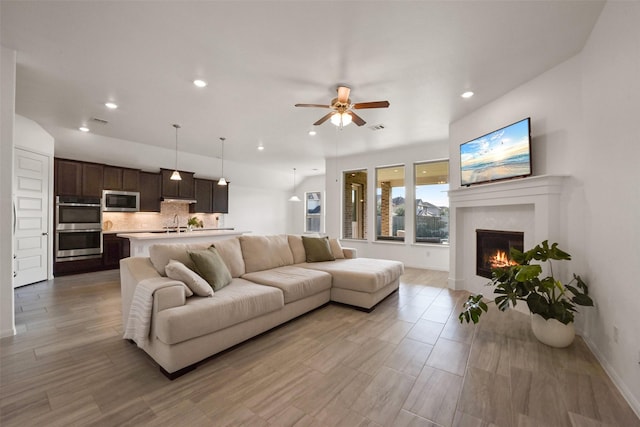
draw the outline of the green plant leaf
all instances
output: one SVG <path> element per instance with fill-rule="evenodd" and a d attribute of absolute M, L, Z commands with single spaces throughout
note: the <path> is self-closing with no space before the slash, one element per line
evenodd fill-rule
<path fill-rule="evenodd" d="M 532 313 L 543 315 L 543 317 L 549 313 L 549 304 L 545 297 L 539 294 L 531 293 L 527 299 L 527 303 L 528 307 Z"/>
<path fill-rule="evenodd" d="M 541 266 L 536 264 L 531 265 L 524 265 L 518 266 L 519 268 L 516 275 L 515 274 L 515 279 L 520 282 L 524 282 L 532 279 L 538 276 L 542 271 Z"/>
<path fill-rule="evenodd" d="M 578 295 L 574 295 L 574 296 L 571 300 L 577 304 L 583 306 L 594 306 L 593 301 L 588 295 L 582 294 L 576 294 Z"/>

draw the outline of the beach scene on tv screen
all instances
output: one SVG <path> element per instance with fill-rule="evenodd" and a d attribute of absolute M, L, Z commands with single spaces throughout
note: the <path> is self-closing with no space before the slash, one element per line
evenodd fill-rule
<path fill-rule="evenodd" d="M 529 175 L 531 173 L 530 166 L 529 135 L 528 121 L 524 120 L 486 135 L 475 140 L 462 144 L 460 148 L 461 156 L 461 186 L 475 183 Z"/>

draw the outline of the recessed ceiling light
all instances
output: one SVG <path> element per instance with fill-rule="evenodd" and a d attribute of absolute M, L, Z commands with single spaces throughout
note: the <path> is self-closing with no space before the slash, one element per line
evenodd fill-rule
<path fill-rule="evenodd" d="M 307 133 L 311 136 L 314 136 L 318 133 L 314 130 L 311 130 Z"/>
<path fill-rule="evenodd" d="M 462 92 L 461 97 L 466 98 L 464 99 L 471 98 L 474 94 L 475 93 L 471 91 L 467 91 L 463 93 Z"/>
<path fill-rule="evenodd" d="M 194 85 L 200 88 L 203 88 L 207 86 L 207 82 L 203 80 L 199 79 L 197 79 L 193 81 L 193 83 Z"/>
<path fill-rule="evenodd" d="M 82 132 L 88 132 L 91 130 L 88 127 L 84 126 L 80 126 L 78 129 Z"/>
<path fill-rule="evenodd" d="M 260 145 L 256 148 L 260 151 L 263 151 L 264 150 L 264 146 L 263 145 Z"/>
<path fill-rule="evenodd" d="M 107 108 L 112 109 L 117 109 L 118 107 L 118 105 L 112 102 L 106 102 L 105 105 Z"/>

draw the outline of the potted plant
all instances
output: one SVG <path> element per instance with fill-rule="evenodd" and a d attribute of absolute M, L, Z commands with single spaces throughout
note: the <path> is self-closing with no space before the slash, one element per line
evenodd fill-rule
<path fill-rule="evenodd" d="M 493 286 L 496 296 L 493 301 L 502 312 L 512 306 L 516 306 L 517 301 L 525 301 L 532 314 L 532 329 L 535 335 L 541 342 L 554 347 L 565 347 L 571 344 L 575 335 L 573 324 L 577 305 L 586 306 L 593 306 L 593 301 L 588 295 L 588 285 L 577 275 L 573 274 L 573 279 L 565 285 L 554 277 L 551 260 L 570 260 L 571 256 L 557 247 L 557 242 L 550 245 L 545 241 L 524 253 L 512 248 L 510 252 L 514 265 L 492 269 L 492 279 L 486 286 Z M 477 323 L 483 311 L 487 313 L 488 307 L 483 300 L 483 294 L 469 295 L 459 316 L 460 321 Z M 533 260 L 548 263 L 550 275 L 541 279 L 542 269 L 541 264 L 531 264 Z"/>
<path fill-rule="evenodd" d="M 199 219 L 195 216 L 188 218 L 187 225 L 187 227 L 188 231 L 192 231 L 193 228 L 202 228 L 203 226 L 203 221 Z"/>

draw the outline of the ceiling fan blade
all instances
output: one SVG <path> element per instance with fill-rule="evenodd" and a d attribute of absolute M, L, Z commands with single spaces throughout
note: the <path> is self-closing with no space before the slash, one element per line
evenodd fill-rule
<path fill-rule="evenodd" d="M 295 107 L 311 107 L 326 108 L 330 108 L 330 106 L 329 105 L 315 104 L 295 104 Z"/>
<path fill-rule="evenodd" d="M 378 108 L 386 108 L 390 105 L 388 101 L 378 101 L 374 102 L 368 102 L 358 103 L 354 104 L 352 108 L 357 109 Z"/>
<path fill-rule="evenodd" d="M 339 102 L 344 104 L 348 102 L 349 98 L 350 90 L 350 88 L 343 86 L 341 86 L 337 88 L 338 96 L 337 98 Z"/>
<path fill-rule="evenodd" d="M 320 125 L 329 119 L 335 112 L 330 112 L 314 123 L 312 124 L 316 126 Z"/>
<path fill-rule="evenodd" d="M 352 120 L 355 124 L 359 126 L 363 126 L 366 122 L 359 116 L 354 112 L 353 111 L 349 111 L 348 114 L 350 114 L 352 116 Z"/>

